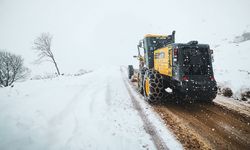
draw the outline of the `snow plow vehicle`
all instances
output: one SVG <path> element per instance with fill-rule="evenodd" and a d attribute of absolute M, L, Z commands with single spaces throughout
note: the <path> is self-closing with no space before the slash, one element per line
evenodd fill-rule
<path fill-rule="evenodd" d="M 138 89 L 140 93 L 144 95 L 145 99 L 150 102 L 158 102 L 156 101 L 167 99 L 167 97 L 176 97 L 185 99 L 187 98 L 195 100 L 201 100 L 205 101 L 210 102 L 216 97 L 217 93 L 217 85 L 214 77 L 212 65 L 212 52 L 208 44 L 200 44 L 196 41 L 191 41 L 187 43 L 175 43 L 175 31 L 173 31 L 171 35 L 157 35 L 147 34 L 139 43 L 137 47 L 138 49 L 138 55 L 133 57 L 137 57 L 139 61 L 138 82 Z M 129 73 L 134 72 L 132 71 L 133 67 L 128 67 Z"/>

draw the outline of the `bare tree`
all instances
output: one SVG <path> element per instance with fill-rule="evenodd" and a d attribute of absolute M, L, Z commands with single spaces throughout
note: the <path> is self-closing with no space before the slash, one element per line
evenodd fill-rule
<path fill-rule="evenodd" d="M 44 61 L 48 61 L 53 63 L 57 71 L 58 75 L 60 75 L 60 72 L 56 61 L 55 60 L 54 54 L 52 53 L 51 48 L 52 36 L 48 33 L 42 33 L 40 36 L 35 39 L 34 43 L 34 47 L 33 47 L 38 53 L 38 60 L 37 58 L 36 63 L 40 63 Z"/>
<path fill-rule="evenodd" d="M 10 86 L 16 81 L 24 79 L 28 76 L 29 72 L 28 68 L 24 67 L 23 63 L 23 59 L 21 56 L 9 53 L 10 52 L 0 51 L 0 86 L 4 86 L 5 87 Z"/>

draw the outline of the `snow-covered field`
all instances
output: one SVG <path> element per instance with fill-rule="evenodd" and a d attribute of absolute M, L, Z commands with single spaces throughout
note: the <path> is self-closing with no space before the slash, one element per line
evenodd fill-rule
<path fill-rule="evenodd" d="M 0 149 L 6 150 L 21 149 L 26 150 L 43 149 L 63 149 L 67 150 L 86 149 L 151 149 L 155 149 L 154 144 L 149 134 L 145 131 L 142 120 L 133 106 L 127 90 L 123 82 L 119 67 L 106 67 L 82 76 L 74 77 L 60 77 L 52 79 L 38 80 L 31 80 L 20 83 L 16 83 L 14 87 L 0 88 Z"/>

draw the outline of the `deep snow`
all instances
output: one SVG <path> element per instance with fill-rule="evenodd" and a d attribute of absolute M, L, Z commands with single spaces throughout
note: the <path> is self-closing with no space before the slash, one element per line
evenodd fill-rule
<path fill-rule="evenodd" d="M 151 138 L 144 128 L 143 123 L 136 110 L 134 109 L 127 91 L 123 82 L 119 67 L 105 67 L 91 73 L 76 77 L 60 77 L 52 79 L 38 80 L 31 80 L 20 83 L 16 83 L 14 87 L 0 88 L 0 149 L 8 150 L 19 149 L 27 150 L 42 149 L 63 149 L 67 150 L 74 149 L 128 149 L 156 149 Z"/>

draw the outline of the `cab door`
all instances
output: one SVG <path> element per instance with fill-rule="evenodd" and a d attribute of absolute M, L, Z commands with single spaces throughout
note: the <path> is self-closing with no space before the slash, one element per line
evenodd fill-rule
<path fill-rule="evenodd" d="M 172 74 L 172 49 L 169 47 L 165 47 L 160 49 L 159 49 L 154 52 L 154 69 L 158 71 L 160 72 L 158 73 L 168 76 L 170 76 L 171 78 Z"/>

